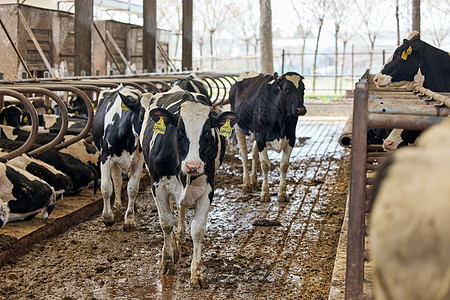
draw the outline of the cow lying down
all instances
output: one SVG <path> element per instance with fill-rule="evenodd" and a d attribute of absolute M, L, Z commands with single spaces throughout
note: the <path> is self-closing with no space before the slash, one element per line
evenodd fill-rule
<path fill-rule="evenodd" d="M 374 266 L 376 299 L 450 299 L 450 187 L 448 177 L 450 166 L 449 154 L 450 150 L 450 121 L 448 120 L 438 125 L 435 125 L 421 135 L 415 145 L 397 150 L 391 159 L 379 173 L 378 183 L 375 189 L 375 197 L 370 222 L 370 252 Z"/>
<path fill-rule="evenodd" d="M 0 163 L 0 228 L 4 226 L 8 222 L 24 220 L 30 219 L 40 212 L 43 212 L 43 219 L 47 218 L 52 211 L 55 204 L 55 193 L 52 187 L 39 178 L 23 170 L 4 163 Z"/>
<path fill-rule="evenodd" d="M 35 158 L 48 164 L 65 174 L 71 179 L 71 185 L 69 184 L 70 189 L 66 188 L 65 194 L 76 194 L 89 187 L 93 183 L 93 192 L 96 193 L 98 182 L 98 173 L 93 167 L 78 160 L 70 155 L 53 150 L 49 150 L 34 157 Z M 23 143 L 23 142 L 7 140 L 2 138 L 0 141 L 0 149 L 4 149 L 10 151 L 19 148 Z M 34 150 L 41 146 L 37 144 L 33 144 L 29 150 Z"/>

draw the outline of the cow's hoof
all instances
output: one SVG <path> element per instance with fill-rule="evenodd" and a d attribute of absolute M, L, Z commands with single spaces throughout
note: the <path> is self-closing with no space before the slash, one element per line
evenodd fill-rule
<path fill-rule="evenodd" d="M 279 194 L 277 200 L 278 198 L 278 202 L 288 202 L 289 200 L 289 198 L 286 193 L 282 193 L 284 194 Z"/>
<path fill-rule="evenodd" d="M 160 268 L 161 270 L 161 274 L 166 275 L 174 275 L 175 273 L 175 269 L 173 261 L 171 259 L 163 260 L 163 261 Z"/>
<path fill-rule="evenodd" d="M 247 194 L 252 192 L 252 190 L 253 190 L 251 185 L 249 184 L 245 184 L 247 185 L 243 185 L 242 192 L 243 194 Z"/>
<path fill-rule="evenodd" d="M 109 216 L 103 216 L 103 223 L 107 226 L 111 226 L 115 223 L 115 219 L 113 214 Z"/>
<path fill-rule="evenodd" d="M 190 281 L 191 287 L 199 289 L 207 289 L 208 287 L 204 278 L 203 275 L 191 275 L 191 277 Z"/>
<path fill-rule="evenodd" d="M 269 202 L 270 200 L 270 194 L 268 193 L 262 192 L 261 194 L 260 201 L 263 202 Z"/>
<path fill-rule="evenodd" d="M 126 231 L 134 231 L 136 228 L 136 226 L 134 222 L 133 221 L 131 222 L 124 222 L 123 226 L 123 230 Z"/>

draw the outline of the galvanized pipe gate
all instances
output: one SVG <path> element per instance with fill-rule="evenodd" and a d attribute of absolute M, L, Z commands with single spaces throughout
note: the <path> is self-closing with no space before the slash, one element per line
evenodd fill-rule
<path fill-rule="evenodd" d="M 372 85 L 370 76 L 366 73 L 355 86 L 353 115 L 350 117 L 347 125 L 351 125 L 351 132 L 350 126 L 346 126 L 340 138 L 341 145 L 345 147 L 351 147 L 351 175 L 350 182 L 347 257 L 345 292 L 345 299 L 357 299 L 372 298 L 363 290 L 364 278 L 364 262 L 369 259 L 366 250 L 367 214 L 368 206 L 366 202 L 371 193 L 371 187 L 375 181 L 375 172 L 391 153 L 383 152 L 370 152 L 370 150 L 376 149 L 380 150 L 380 146 L 367 145 L 367 128 L 398 128 L 414 130 L 423 130 L 444 120 L 449 115 L 450 100 L 448 96 L 435 93 L 422 87 L 414 87 L 414 92 L 421 92 L 420 96 L 404 89 L 394 88 L 387 90 L 378 90 Z"/>

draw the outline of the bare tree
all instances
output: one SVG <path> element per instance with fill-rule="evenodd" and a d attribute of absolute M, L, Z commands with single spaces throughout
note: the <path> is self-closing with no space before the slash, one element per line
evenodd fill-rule
<path fill-rule="evenodd" d="M 297 16 L 297 19 L 293 22 L 296 27 L 297 27 L 297 31 L 296 33 L 297 35 L 298 33 L 302 40 L 301 53 L 300 51 L 301 67 L 301 74 L 304 74 L 304 56 L 306 44 L 306 40 L 312 35 L 312 27 L 311 25 L 312 23 L 308 16 L 308 14 L 304 14 L 299 11 L 298 6 L 298 1 L 292 0 L 291 1 L 291 5 L 293 8 Z"/>
<path fill-rule="evenodd" d="M 309 3 L 308 7 L 318 24 L 318 29 L 316 37 L 316 42 L 314 55 L 313 70 L 313 87 L 312 89 L 314 93 L 315 91 L 316 80 L 317 62 L 318 52 L 319 46 L 319 42 L 324 22 L 325 17 L 329 9 L 330 4 L 330 0 L 313 0 Z"/>
<path fill-rule="evenodd" d="M 211 69 L 214 69 L 214 58 L 213 60 L 214 52 L 214 35 L 221 27 L 228 16 L 228 12 L 230 7 L 232 3 L 227 1 L 204 0 L 203 4 L 198 6 L 197 10 L 200 14 L 203 21 L 203 25 L 205 29 L 209 34 L 209 43 L 211 59 Z"/>
<path fill-rule="evenodd" d="M 331 8 L 331 15 L 334 23 L 335 31 L 334 29 L 335 47 L 335 78 L 334 93 L 337 93 L 338 75 L 338 45 L 340 29 L 343 22 L 347 21 L 349 14 L 349 7 L 346 0 L 335 0 L 331 2 L 330 10 Z"/>
<path fill-rule="evenodd" d="M 368 0 L 361 0 L 357 1 L 355 0 L 354 2 L 360 15 L 362 21 L 365 28 L 369 44 L 369 54 L 370 56 L 368 69 L 370 70 L 372 66 L 374 50 L 376 40 L 380 33 L 382 28 L 381 24 L 383 24 L 385 19 L 387 15 L 384 11 L 389 11 L 390 7 L 389 2 L 385 0 L 374 1 Z"/>
<path fill-rule="evenodd" d="M 420 0 L 412 0 L 412 30 L 420 33 L 421 29 L 420 12 Z"/>
<path fill-rule="evenodd" d="M 261 51 L 261 72 L 266 73 L 274 73 L 273 62 L 272 34 L 272 27 L 271 4 L 271 0 L 260 0 L 260 29 Z"/>
<path fill-rule="evenodd" d="M 163 1 L 157 1 L 157 12 L 158 28 L 163 28 L 172 31 L 175 35 L 176 38 L 174 50 L 174 57 L 177 57 L 181 38 L 182 18 L 182 0 L 167 0 Z"/>
<path fill-rule="evenodd" d="M 449 37 L 450 33 L 450 27 L 448 22 L 448 18 L 450 10 L 450 0 L 426 0 L 422 2 L 423 8 L 423 15 L 425 19 L 432 18 L 431 26 L 426 27 L 427 24 L 423 24 L 426 25 L 421 27 L 425 28 L 422 30 L 430 40 L 436 47 L 440 48 L 444 40 Z"/>
<path fill-rule="evenodd" d="M 257 8 L 254 1 L 248 0 L 244 2 L 240 2 L 239 5 L 231 7 L 230 11 L 232 15 L 232 19 L 236 26 L 231 26 L 228 31 L 234 36 L 244 42 L 246 46 L 246 67 L 248 71 L 250 68 L 250 48 L 253 47 L 255 57 L 257 54 L 257 50 L 259 39 L 259 16 Z M 257 69 L 257 65 L 256 60 L 253 67 L 254 71 Z"/>
<path fill-rule="evenodd" d="M 341 76 L 345 73 L 346 51 L 346 47 L 348 43 L 353 37 L 356 33 L 354 25 L 354 22 L 353 22 L 349 20 L 348 22 L 344 23 L 340 30 L 339 37 L 342 42 L 342 52 L 341 69 L 341 73 L 339 92 L 342 93 L 343 76 Z"/>

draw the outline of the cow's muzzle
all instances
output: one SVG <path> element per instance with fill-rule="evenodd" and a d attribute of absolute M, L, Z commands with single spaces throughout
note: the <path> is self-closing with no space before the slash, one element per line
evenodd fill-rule
<path fill-rule="evenodd" d="M 298 116 L 302 116 L 306 114 L 306 112 L 307 112 L 305 107 L 300 107 L 302 108 L 297 108 L 296 112 Z"/>
<path fill-rule="evenodd" d="M 194 175 L 198 175 L 203 173 L 202 166 L 203 165 L 199 162 L 186 162 L 185 165 L 186 170 L 187 174 Z"/>

